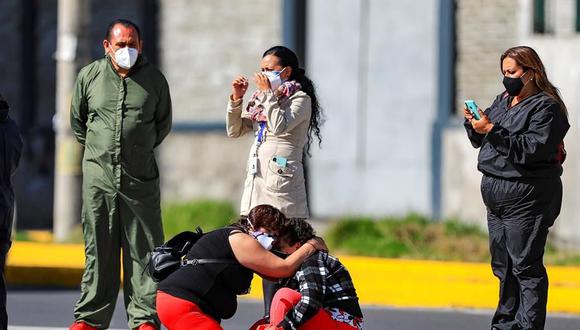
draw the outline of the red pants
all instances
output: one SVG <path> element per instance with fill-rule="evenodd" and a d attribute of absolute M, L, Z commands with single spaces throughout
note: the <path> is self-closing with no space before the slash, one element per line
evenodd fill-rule
<path fill-rule="evenodd" d="M 194 329 L 205 330 L 223 330 L 219 323 L 209 316 L 201 311 L 199 307 L 194 303 L 165 293 L 161 291 L 157 291 L 157 296 L 156 303 L 158 316 L 162 324 L 170 330 Z"/>
<path fill-rule="evenodd" d="M 273 299 L 270 311 L 270 320 L 272 325 L 278 325 L 283 320 L 285 316 L 300 300 L 302 296 L 299 292 L 288 288 L 281 288 L 275 295 Z M 358 329 L 345 323 L 334 320 L 331 316 L 329 312 L 321 308 L 316 314 L 299 328 L 301 330 L 318 330 L 322 329 L 327 330 L 358 330 Z M 256 328 L 259 330 L 268 327 L 263 325 Z"/>

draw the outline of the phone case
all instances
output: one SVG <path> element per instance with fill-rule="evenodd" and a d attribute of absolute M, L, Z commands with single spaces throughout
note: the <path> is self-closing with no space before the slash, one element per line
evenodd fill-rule
<path fill-rule="evenodd" d="M 282 167 L 286 167 L 287 163 L 287 158 L 280 156 L 276 156 L 272 159 L 277 163 L 278 166 Z"/>
<path fill-rule="evenodd" d="M 474 100 L 465 100 L 465 104 L 466 106 L 471 112 L 476 120 L 480 120 L 481 119 L 480 115 L 478 111 L 478 107 Z"/>

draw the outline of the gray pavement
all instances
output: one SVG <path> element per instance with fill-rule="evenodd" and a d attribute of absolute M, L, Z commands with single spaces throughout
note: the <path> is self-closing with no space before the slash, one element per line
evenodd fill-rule
<path fill-rule="evenodd" d="M 436 330 L 443 329 L 464 330 L 487 329 L 491 315 L 491 311 L 467 310 L 401 309 L 367 306 L 363 306 L 363 311 L 365 315 L 365 330 Z M 72 307 L 79 295 L 79 291 L 67 290 L 13 290 L 8 291 L 8 301 L 9 329 L 17 330 L 32 329 L 65 329 L 72 323 Z M 246 300 L 240 300 L 238 311 L 233 318 L 222 323 L 223 328 L 227 330 L 245 330 L 261 315 L 262 307 L 261 302 Z M 550 315 L 546 325 L 546 329 L 553 330 L 580 330 L 580 316 L 573 317 L 564 315 Z M 127 329 L 126 318 L 122 304 L 122 298 L 120 294 L 111 326 L 115 329 Z"/>

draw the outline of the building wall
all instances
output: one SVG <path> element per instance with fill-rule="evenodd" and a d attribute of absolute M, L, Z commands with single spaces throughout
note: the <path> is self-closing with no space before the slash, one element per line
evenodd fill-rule
<path fill-rule="evenodd" d="M 0 8 L 0 18 L 3 23 L 0 26 L 0 38 L 8 45 L 14 46 L 4 48 L 0 55 L 0 92 L 9 102 L 14 109 L 19 109 L 19 99 L 20 87 L 17 81 L 14 80 L 14 77 L 18 77 L 20 73 L 20 67 L 15 63 L 19 63 L 18 58 L 20 57 L 19 40 L 19 34 L 13 31 L 19 31 L 20 7 L 18 0 L 6 0 L 1 3 Z"/>
<path fill-rule="evenodd" d="M 102 42 L 107 25 L 115 18 L 127 18 L 139 24 L 145 45 L 145 55 L 156 60 L 169 81 L 173 99 L 175 125 L 196 126 L 202 124 L 220 125 L 224 128 L 216 131 L 174 131 L 158 150 L 164 200 L 189 200 L 201 198 L 227 199 L 236 202 L 240 199 L 249 148 L 252 141 L 250 136 L 232 141 L 225 136 L 225 108 L 230 90 L 230 83 L 237 74 L 249 76 L 258 70 L 262 52 L 273 45 L 281 43 L 281 1 L 253 0 L 240 2 L 220 1 L 151 0 L 143 1 L 133 0 L 123 2 L 104 0 L 90 2 L 86 34 L 90 48 L 90 57 L 82 66 L 104 55 Z M 56 49 L 56 36 L 58 0 L 35 1 L 34 38 L 26 41 L 35 47 L 33 85 L 28 87 L 34 104 L 28 109 L 34 115 L 34 122 L 20 120 L 22 104 L 22 62 L 21 46 L 22 30 L 22 1 L 0 1 L 0 35 L 10 46 L 0 53 L 0 91 L 9 99 L 14 115 L 24 129 L 27 124 L 32 129 L 23 133 L 25 140 L 25 153 L 16 177 L 19 226 L 23 228 L 50 228 L 52 224 L 52 202 L 54 159 L 54 135 L 52 129 L 52 118 L 55 112 L 56 63 L 53 56 Z M 147 10 L 152 4 L 159 10 L 148 17 Z M 157 29 L 157 38 L 147 32 Z M 47 198 L 33 198 L 40 195 Z"/>
<path fill-rule="evenodd" d="M 454 114 L 450 127 L 445 130 L 443 139 L 442 210 L 444 217 L 461 219 L 466 222 L 475 223 L 485 228 L 485 207 L 482 202 L 479 187 L 481 173 L 476 169 L 478 150 L 474 149 L 467 139 L 462 123 L 462 112 L 464 100 L 473 98 L 481 109 L 486 109 L 492 102 L 496 95 L 504 90 L 502 83 L 503 76 L 500 71 L 500 55 L 508 48 L 518 43 L 519 16 L 514 16 L 519 6 L 518 1 L 504 0 L 487 0 L 484 7 L 481 0 L 464 0 L 456 2 L 456 94 Z"/>
<path fill-rule="evenodd" d="M 569 35 L 549 37 L 531 36 L 524 42 L 537 50 L 545 65 L 548 77 L 555 86 L 559 88 L 563 99 L 568 109 L 568 116 L 571 127 L 565 139 L 565 144 L 568 155 L 564 167 L 564 173 L 562 177 L 564 194 L 561 213 L 553 228 L 558 238 L 558 242 L 562 245 L 580 247 L 580 210 L 577 206 L 580 202 L 580 150 L 578 126 L 580 122 L 580 96 L 578 92 L 580 84 L 580 64 L 577 57 L 580 52 L 580 35 Z"/>
<path fill-rule="evenodd" d="M 580 81 L 580 65 L 577 60 L 577 55 L 580 51 L 580 36 L 573 31 L 575 6 L 574 1 L 546 1 L 550 15 L 547 19 L 554 34 L 534 34 L 532 29 L 533 9 L 533 0 L 510 1 L 510 0 L 493 1 L 494 6 L 480 6 L 482 1 L 470 0 L 461 0 L 458 9 L 458 40 L 457 101 L 459 109 L 463 98 L 473 97 L 483 109 L 490 104 L 494 96 L 503 90 L 499 68 L 499 57 L 504 50 L 515 45 L 529 45 L 537 51 L 545 66 L 550 80 L 558 87 L 568 108 L 571 127 L 565 140 L 568 157 L 564 166 L 563 182 L 564 194 L 561 213 L 552 230 L 558 244 L 569 246 L 580 246 L 580 224 L 577 204 L 580 197 L 579 184 L 580 163 L 577 155 L 579 147 L 576 128 L 579 118 L 576 110 L 580 105 L 580 96 L 577 92 Z M 443 211 L 447 217 L 454 217 L 486 227 L 485 208 L 482 202 L 479 187 L 481 175 L 476 169 L 478 151 L 470 146 L 463 128 L 459 125 L 446 129 L 444 140 Z M 497 18 L 497 23 L 486 22 L 488 18 Z M 472 79 L 471 72 L 478 72 L 472 76 L 482 79 Z M 473 21 L 467 18 L 473 17 Z"/>
<path fill-rule="evenodd" d="M 56 0 L 49 0 L 36 3 L 36 11 L 24 13 L 26 1 L 9 1 L 0 1 L 0 37 L 6 45 L 0 53 L 0 91 L 7 99 L 11 108 L 10 115 L 18 124 L 25 142 L 19 168 L 14 178 L 18 219 L 16 225 L 37 228 L 46 228 L 51 225 L 52 215 L 52 182 L 54 158 L 54 136 L 52 130 L 52 116 L 54 112 L 54 88 L 55 68 L 52 56 L 56 47 Z M 25 28 L 30 30 L 31 36 L 24 33 Z M 47 196 L 39 200 L 38 196 Z M 33 7 L 34 2 L 27 2 Z"/>
<path fill-rule="evenodd" d="M 507 49 L 518 43 L 518 16 L 513 14 L 518 12 L 519 5 L 517 1 L 509 0 L 490 0 L 486 1 L 476 0 L 462 0 L 457 2 L 456 13 L 456 45 L 457 49 L 456 66 L 456 103 L 457 113 L 461 116 L 464 99 L 473 99 L 483 109 L 489 106 L 497 94 L 501 93 L 504 89 L 502 83 L 503 77 L 500 70 L 500 55 Z"/>
<path fill-rule="evenodd" d="M 174 114 L 174 127 L 185 124 L 219 126 L 224 128 L 210 131 L 173 131 L 159 149 L 163 201 L 188 200 L 203 198 L 229 199 L 237 205 L 241 197 L 249 150 L 253 136 L 247 135 L 238 139 L 228 139 L 225 132 L 225 121 L 227 100 L 231 92 L 231 82 L 239 73 L 248 77 L 259 70 L 259 63 L 262 53 L 271 46 L 281 43 L 281 1 L 255 0 L 233 2 L 225 0 L 206 1 L 173 0 L 160 2 L 159 31 L 160 66 L 170 84 Z M 252 93 L 255 87 L 251 84 L 248 94 Z"/>
<path fill-rule="evenodd" d="M 311 213 L 319 217 L 354 214 L 381 215 L 406 213 L 410 211 L 430 214 L 432 129 L 436 113 L 438 1 L 318 0 L 308 2 L 307 33 L 307 73 L 315 81 L 326 119 L 322 132 L 322 150 L 313 145 L 313 157 L 308 160 Z M 230 81 L 238 74 L 250 75 L 257 70 L 262 51 L 281 42 L 282 0 L 214 1 L 163 0 L 158 2 L 157 41 L 145 36 L 145 42 L 156 42 L 160 69 L 165 73 L 171 87 L 175 127 L 192 127 L 198 130 L 175 130 L 158 150 L 164 201 L 214 198 L 239 202 L 252 136 L 228 140 L 223 128 Z M 578 162 L 575 124 L 580 100 L 576 91 L 580 78 L 580 67 L 575 63 L 580 43 L 571 23 L 574 0 L 553 1 L 554 35 L 532 35 L 531 27 L 532 0 L 457 0 L 457 112 L 465 98 L 473 98 L 484 108 L 502 90 L 499 57 L 502 51 L 515 44 L 530 44 L 538 50 L 554 83 L 559 87 L 569 108 L 572 127 L 566 141 L 569 157 L 565 165 L 564 183 L 565 197 L 561 216 L 556 223 L 555 230 L 562 243 L 580 246 L 580 222 L 574 206 L 577 201 Z M 37 2 L 35 66 L 35 131 L 25 138 L 27 153 L 17 177 L 20 217 L 37 226 L 50 226 L 52 201 L 39 205 L 33 196 L 52 196 L 52 142 L 51 121 L 54 110 L 55 63 L 52 56 L 56 46 L 56 0 Z M 476 168 L 477 151 L 469 145 L 460 124 L 449 127 L 444 136 L 443 193 L 443 212 L 446 217 L 455 217 L 485 226 L 485 211 L 479 192 L 480 175 Z M 144 27 L 152 17 L 144 17 L 144 1 L 105 1 L 92 2 L 89 29 L 93 59 L 102 56 L 102 35 L 108 22 L 117 17 L 128 17 Z M 8 97 L 17 114 L 21 106 L 21 51 L 19 47 L 7 47 L 0 55 L 0 91 Z M 18 45 L 22 2 L 7 0 L 0 2 L 0 35 L 7 44 Z M 461 122 L 458 112 L 455 123 Z"/>
<path fill-rule="evenodd" d="M 307 44 L 308 72 L 317 85 L 321 103 L 327 118 L 322 130 L 323 140 L 322 149 L 315 148 L 310 163 L 310 196 L 312 213 L 316 216 L 329 216 L 349 214 L 366 214 L 370 215 L 401 214 L 411 211 L 430 213 L 431 153 L 432 124 L 436 113 L 437 1 L 429 0 L 411 2 L 370 0 L 366 1 L 308 1 Z"/>

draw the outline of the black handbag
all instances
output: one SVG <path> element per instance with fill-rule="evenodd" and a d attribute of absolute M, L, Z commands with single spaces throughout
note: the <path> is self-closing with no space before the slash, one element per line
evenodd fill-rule
<path fill-rule="evenodd" d="M 182 266 L 188 265 L 209 264 L 238 264 L 237 260 L 233 259 L 186 259 L 186 254 L 204 234 L 200 227 L 197 227 L 195 232 L 187 231 L 182 232 L 176 235 L 159 247 L 155 247 L 151 254 L 147 269 L 152 279 L 156 282 L 160 282 L 172 273 Z"/>

